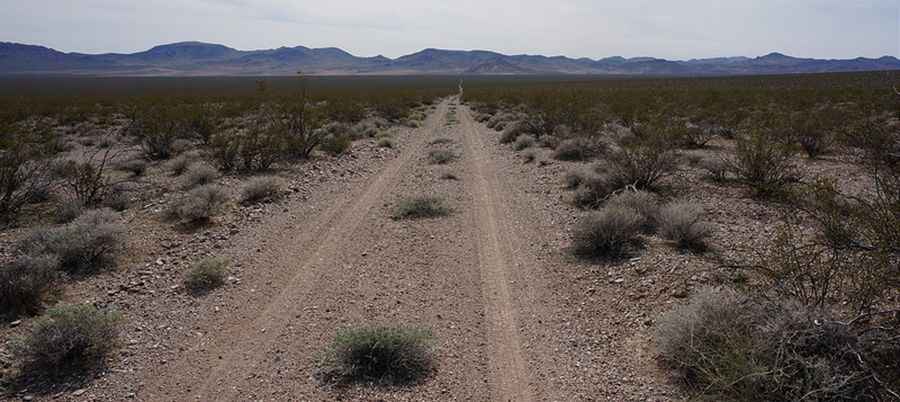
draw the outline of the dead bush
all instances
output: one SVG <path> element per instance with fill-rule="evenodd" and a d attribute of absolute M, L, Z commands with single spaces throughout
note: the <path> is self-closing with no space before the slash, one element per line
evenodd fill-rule
<path fill-rule="evenodd" d="M 100 310 L 90 305 L 71 305 L 52 308 L 43 316 L 36 320 L 28 334 L 13 341 L 13 354 L 23 376 L 54 380 L 63 377 L 85 377 L 92 369 L 100 368 L 108 354 L 118 346 L 118 327 L 121 317 L 117 312 Z"/>
<path fill-rule="evenodd" d="M 430 330 L 414 328 L 392 327 L 363 327 L 365 328 L 343 329 L 338 332 L 322 363 L 321 375 L 326 382 L 351 383 L 374 383 L 384 385 L 399 385 L 412 384 L 420 381 L 430 374 L 433 369 L 432 344 L 433 338 Z"/>
<path fill-rule="evenodd" d="M 704 251 L 707 247 L 706 241 L 712 235 L 712 227 L 702 220 L 702 208 L 697 205 L 685 202 L 675 202 L 662 207 L 658 213 L 658 222 L 660 234 L 665 238 L 676 243 L 679 248 L 697 251 Z"/>
<path fill-rule="evenodd" d="M 17 257 L 13 262 L 0 267 L 0 313 L 13 318 L 22 315 L 34 315 L 42 310 L 44 297 L 53 287 L 58 276 L 57 271 L 58 262 L 55 256 L 44 255 L 36 257 L 26 255 Z"/>
<path fill-rule="evenodd" d="M 589 258 L 614 259 L 626 256 L 639 242 L 638 236 L 641 228 L 642 217 L 633 209 L 614 206 L 609 206 L 589 215 L 576 227 L 573 236 L 573 250 L 576 255 Z"/>
<path fill-rule="evenodd" d="M 58 257 L 60 268 L 64 271 L 70 273 L 91 273 L 114 265 L 116 255 L 122 248 L 127 230 L 118 215 L 109 209 L 99 209 L 85 212 L 71 223 L 58 228 L 49 229 L 45 228 L 36 230 L 21 243 L 20 248 L 31 256 L 50 255 Z"/>
<path fill-rule="evenodd" d="M 274 201 L 280 198 L 283 194 L 284 184 L 280 178 L 272 176 L 266 176 L 262 177 L 256 177 L 252 179 L 242 188 L 241 195 L 241 203 L 245 204 L 249 204 Z"/>
<path fill-rule="evenodd" d="M 169 206 L 166 214 L 169 218 L 183 221 L 189 223 L 196 223 L 207 222 L 213 217 L 220 213 L 229 198 L 226 190 L 218 185 L 208 184 L 193 189 Z"/>

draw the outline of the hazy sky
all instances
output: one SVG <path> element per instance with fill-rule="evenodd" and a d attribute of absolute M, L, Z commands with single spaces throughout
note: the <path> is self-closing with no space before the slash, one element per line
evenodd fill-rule
<path fill-rule="evenodd" d="M 827 58 L 874 57 L 884 55 L 900 56 L 900 0 L 538 0 L 356 0 L 0 0 L 0 40 L 46 45 L 63 51 L 96 52 L 135 52 L 163 43 L 191 40 L 219 43 L 245 50 L 300 45 L 315 47 L 337 46 L 360 56 L 383 54 L 392 58 L 428 47 L 460 49 L 488 49 L 510 54 L 525 53 L 597 58 L 614 55 L 685 58 L 739 55 L 755 56 L 777 51 L 792 55 Z"/>

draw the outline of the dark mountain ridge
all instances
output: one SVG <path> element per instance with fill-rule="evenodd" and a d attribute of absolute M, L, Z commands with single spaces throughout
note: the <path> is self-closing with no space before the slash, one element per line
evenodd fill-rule
<path fill-rule="evenodd" d="M 129 54 L 98 54 L 66 53 L 42 46 L 0 42 L 0 75 L 35 74 L 80 75 L 173 75 L 292 75 L 301 71 L 306 74 L 329 75 L 348 74 L 529 74 L 668 75 L 730 75 L 807 73 L 900 70 L 900 60 L 889 55 L 880 58 L 828 59 L 795 58 L 777 52 L 758 57 L 722 57 L 681 61 L 646 57 L 627 58 L 616 56 L 597 59 L 534 55 L 509 55 L 483 50 L 449 50 L 430 48 L 394 59 L 382 56 L 358 57 L 338 48 L 281 47 L 276 49 L 244 51 L 222 45 L 199 42 L 182 42 L 156 46 L 146 51 Z"/>

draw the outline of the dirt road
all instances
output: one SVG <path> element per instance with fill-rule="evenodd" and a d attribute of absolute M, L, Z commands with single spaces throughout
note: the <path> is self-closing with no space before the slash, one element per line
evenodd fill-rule
<path fill-rule="evenodd" d="M 216 313 L 196 319 L 189 331 L 194 335 L 179 343 L 177 356 L 143 372 L 135 398 L 146 401 L 185 400 L 219 401 L 274 400 L 478 400 L 482 401 L 593 400 L 607 375 L 593 367 L 593 340 L 577 331 L 588 323 L 553 273 L 565 261 L 558 253 L 560 223 L 538 211 L 545 201 L 541 194 L 525 194 L 517 189 L 517 181 L 528 179 L 508 172 L 510 164 L 497 160 L 488 131 L 473 121 L 470 111 L 454 99 L 444 100 L 403 145 L 400 154 L 365 181 L 354 182 L 307 205 L 295 200 L 265 226 L 249 233 L 222 252 L 242 268 L 242 283 L 224 290 L 229 295 L 219 304 L 207 308 Z M 427 381 L 414 387 L 392 389 L 359 387 L 328 389 L 315 380 L 316 362 L 339 328 L 368 324 L 432 327 L 436 342 L 437 373 Z M 395 221 L 390 218 L 392 205 L 399 199 L 419 195 L 444 196 L 454 212 L 447 218 L 415 221 Z M 459 156 L 447 165 L 432 165 L 428 158 L 429 150 L 444 148 Z M 450 173 L 459 180 L 446 179 Z"/>

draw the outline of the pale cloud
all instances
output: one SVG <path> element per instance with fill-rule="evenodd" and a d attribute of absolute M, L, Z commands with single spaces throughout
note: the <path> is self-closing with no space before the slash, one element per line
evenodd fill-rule
<path fill-rule="evenodd" d="M 0 40 L 40 44 L 66 51 L 95 52 L 134 52 L 167 42 L 194 40 L 220 43 L 242 49 L 252 49 L 302 45 L 314 47 L 337 46 L 364 57 L 379 54 L 395 57 L 429 47 L 463 49 L 489 49 L 511 54 L 526 53 L 598 58 L 611 55 L 686 58 L 738 55 L 752 56 L 778 51 L 799 56 L 838 58 L 862 56 L 900 55 L 900 6 L 896 0 L 757 0 L 753 1 L 663 0 L 602 1 L 598 0 L 457 0 L 452 2 L 428 0 L 315 0 L 0 0 Z"/>

